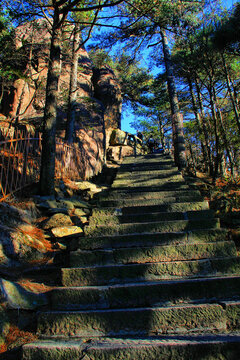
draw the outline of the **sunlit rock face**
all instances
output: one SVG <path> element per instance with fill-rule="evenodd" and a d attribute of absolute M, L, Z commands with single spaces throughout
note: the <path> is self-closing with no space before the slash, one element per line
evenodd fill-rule
<path fill-rule="evenodd" d="M 106 135 L 104 130 L 110 127 L 116 129 L 120 127 L 121 107 L 122 102 L 120 86 L 112 68 L 105 66 L 100 69 L 95 69 L 84 46 L 78 49 L 78 71 L 76 101 L 75 105 L 76 113 L 75 125 L 76 139 L 83 156 L 82 178 L 86 179 L 101 171 L 104 161 Z M 42 128 L 47 76 L 50 41 L 49 23 L 44 20 L 40 20 L 17 27 L 15 34 L 16 51 L 22 53 L 21 70 L 26 78 L 20 78 L 13 81 L 10 87 L 6 88 L 0 105 L 0 112 L 13 123 L 32 125 L 36 128 Z M 59 80 L 59 91 L 57 103 L 57 135 L 64 138 L 67 115 L 67 106 L 71 67 L 71 37 L 69 33 L 63 32 L 62 39 L 62 51 L 61 72 Z"/>
<path fill-rule="evenodd" d="M 104 116 L 106 130 L 111 127 L 116 129 L 121 127 L 121 111 L 122 101 L 121 88 L 118 80 L 113 70 L 108 66 L 104 66 L 99 69 L 94 69 L 94 74 L 93 81 L 94 85 L 95 95 L 104 105 L 105 111 Z"/>

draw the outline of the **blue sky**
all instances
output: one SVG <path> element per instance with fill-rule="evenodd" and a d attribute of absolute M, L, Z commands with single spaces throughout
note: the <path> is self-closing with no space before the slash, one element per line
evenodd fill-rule
<path fill-rule="evenodd" d="M 131 127 L 130 123 L 134 121 L 134 115 L 130 113 L 128 109 L 128 111 L 124 111 L 124 108 L 123 110 L 121 124 L 121 126 L 122 130 L 135 134 L 136 132 L 136 130 L 135 129 Z M 222 3 L 225 7 L 230 8 L 238 1 L 234 0 L 222 0 Z M 143 66 L 145 66 L 144 64 L 145 62 L 147 67 L 147 60 L 144 61 L 144 58 L 143 60 Z"/>

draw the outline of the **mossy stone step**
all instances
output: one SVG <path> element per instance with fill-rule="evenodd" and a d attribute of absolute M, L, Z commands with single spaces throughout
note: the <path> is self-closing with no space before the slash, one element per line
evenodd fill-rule
<path fill-rule="evenodd" d="M 211 229 L 209 230 L 197 230 L 181 232 L 165 233 L 149 233 L 145 232 L 141 234 L 129 234 L 108 236 L 92 237 L 84 237 L 80 238 L 78 244 L 78 248 L 87 250 L 94 249 L 104 249 L 119 248 L 141 246 L 173 245 L 182 244 L 189 243 L 187 244 L 224 241 L 227 239 L 227 229 Z"/>
<path fill-rule="evenodd" d="M 63 287 L 52 290 L 49 295 L 52 309 L 65 310 L 81 310 L 98 309 L 119 308 L 156 306 L 163 306 L 173 304 L 178 304 L 190 302 L 195 303 L 214 301 L 224 301 L 226 298 L 226 287 L 228 299 L 233 298 L 240 299 L 240 277 L 239 277 L 206 278 L 165 281 L 161 281 L 137 283 L 130 283 L 119 285 L 80 287 Z"/>
<path fill-rule="evenodd" d="M 231 241 L 226 241 L 226 242 L 192 244 L 167 245 L 165 246 L 143 247 L 126 248 L 109 250 L 94 250 L 88 251 L 80 250 L 70 253 L 70 258 L 69 263 L 70 267 L 78 267 L 100 265 L 142 263 L 172 261 L 199 259 L 218 257 L 226 257 L 230 256 L 232 257 L 237 256 L 237 253 L 235 243 Z"/>
<path fill-rule="evenodd" d="M 170 178 L 175 178 L 177 175 L 177 178 L 181 178 L 182 180 L 182 176 L 180 172 L 176 168 L 172 168 L 170 169 L 163 169 L 157 170 L 147 169 L 143 169 L 139 171 L 137 170 L 131 170 L 123 172 L 118 171 L 116 175 L 116 180 L 134 180 L 137 178 L 157 178 L 161 179 Z"/>
<path fill-rule="evenodd" d="M 145 205 L 139 206 L 141 205 L 122 207 L 120 212 L 124 215 L 131 214 L 151 213 L 160 212 L 182 212 L 191 211 L 204 210 L 208 210 L 209 208 L 209 203 L 206 201 L 201 201 L 199 202 L 184 202 L 168 204 L 152 205 Z M 116 208 L 114 206 L 111 211 L 115 212 Z"/>
<path fill-rule="evenodd" d="M 220 228 L 220 223 L 219 219 L 211 219 L 189 220 L 182 220 L 164 221 L 160 221 L 140 223 L 136 223 L 118 224 L 109 222 L 108 224 L 104 225 L 99 225 L 95 223 L 94 224 L 94 218 L 91 223 L 91 219 L 89 225 L 84 228 L 86 236 L 94 236 L 113 235 L 131 233 L 135 233 L 154 232 L 152 233 L 161 232 L 176 232 L 192 230 L 199 229 L 209 229 Z"/>
<path fill-rule="evenodd" d="M 79 311 L 66 312 L 64 311 L 44 312 L 39 314 L 38 325 L 38 333 L 47 336 L 76 336 L 80 337 L 93 336 L 110 336 L 137 335 L 141 336 L 165 334 L 183 334 L 204 331 L 208 332 L 213 331 L 227 331 L 227 324 L 231 326 L 231 318 L 226 317 L 228 312 L 219 304 L 201 304 L 197 305 L 185 304 L 181 306 L 177 305 L 175 306 L 140 308 L 101 310 Z"/>
<path fill-rule="evenodd" d="M 182 177 L 183 176 L 176 175 L 176 176 L 170 178 L 166 178 L 160 179 L 161 178 L 144 177 L 139 177 L 135 179 L 115 179 L 112 185 L 112 188 L 117 188 L 125 186 L 132 187 L 138 187 L 140 183 L 144 185 L 141 185 L 145 187 L 156 186 L 172 186 L 177 187 L 186 184 Z"/>
<path fill-rule="evenodd" d="M 190 187 L 184 181 L 178 182 L 173 183 L 169 182 L 161 184 L 160 185 L 158 181 L 154 184 L 149 185 L 144 182 L 138 184 L 136 183 L 134 187 L 130 187 L 129 184 L 123 183 L 120 187 L 120 185 L 114 187 L 113 185 L 111 188 L 111 192 L 124 191 L 138 192 L 147 191 L 165 191 L 174 190 L 172 191 L 186 190 L 184 191 L 190 190 Z"/>
<path fill-rule="evenodd" d="M 172 158 L 168 157 L 163 158 L 158 157 L 152 158 L 147 158 L 143 156 L 143 157 L 128 158 L 124 158 L 122 163 L 120 167 L 120 170 L 137 167 L 142 167 L 144 168 L 150 166 L 161 166 L 165 167 L 166 166 L 177 167 Z"/>
<path fill-rule="evenodd" d="M 123 174 L 129 172 L 139 172 L 165 170 L 170 170 L 179 171 L 178 169 L 173 162 L 169 161 L 168 162 L 148 163 L 150 164 L 145 163 L 141 164 L 142 163 L 137 163 L 127 164 L 123 163 L 119 169 L 118 168 L 117 174 Z"/>
<path fill-rule="evenodd" d="M 201 195 L 194 195 L 188 194 L 190 195 L 185 195 L 181 196 L 181 195 L 173 197 L 167 196 L 169 197 L 161 197 L 161 195 L 160 194 L 158 198 L 145 198 L 139 199 L 125 198 L 114 200 L 100 200 L 98 203 L 100 207 L 125 207 L 129 206 L 154 205 L 170 204 L 174 203 L 189 202 L 198 202 L 203 201 L 203 199 Z"/>
<path fill-rule="evenodd" d="M 238 275 L 240 270 L 240 258 L 236 257 L 227 257 L 225 258 L 217 258 L 198 260 L 177 261 L 161 262 L 155 263 L 135 264 L 113 265 L 87 267 L 67 268 L 62 268 L 62 282 L 63 286 L 93 286 L 123 283 L 129 282 L 154 281 L 168 279 L 189 278 L 198 277 L 232 275 Z"/>
<path fill-rule="evenodd" d="M 188 211 L 184 212 L 162 212 L 133 214 L 129 214 L 123 215 L 121 209 L 110 210 L 106 209 L 93 209 L 91 221 L 90 220 L 91 224 L 101 225 L 102 224 L 118 224 L 129 223 L 146 222 L 146 220 L 150 222 L 159 220 L 163 221 L 180 220 L 188 220 L 213 219 L 215 214 L 213 210 Z"/>
<path fill-rule="evenodd" d="M 123 165 L 142 164 L 149 164 L 153 163 L 164 164 L 169 163 L 174 164 L 173 158 L 169 155 L 164 155 L 162 156 L 158 154 L 154 154 L 150 155 L 144 155 L 135 157 L 131 156 L 129 157 L 125 157 L 123 162 L 122 167 Z"/>
<path fill-rule="evenodd" d="M 99 201 L 106 200 L 113 200 L 124 199 L 122 198 L 137 200 L 142 199 L 142 200 L 146 199 L 150 199 L 172 197 L 197 196 L 200 196 L 200 192 L 196 190 L 181 190 L 175 191 L 171 190 L 167 191 L 155 191 L 152 189 L 144 189 L 141 191 L 133 191 L 133 189 L 129 189 L 125 191 L 118 191 L 116 188 L 115 191 L 108 191 L 100 193 L 99 194 L 97 198 Z"/>
<path fill-rule="evenodd" d="M 80 360 L 78 359 L 87 360 L 134 360 L 138 359 L 145 360 L 154 360 L 181 359 L 188 360 L 192 359 L 197 360 L 238 360 L 240 351 L 240 335 L 221 335 L 195 336 L 163 336 L 156 338 L 147 337 L 135 338 L 95 338 L 89 340 L 63 340 L 57 342 L 53 340 L 47 340 L 24 345 L 23 350 L 23 360 Z"/>

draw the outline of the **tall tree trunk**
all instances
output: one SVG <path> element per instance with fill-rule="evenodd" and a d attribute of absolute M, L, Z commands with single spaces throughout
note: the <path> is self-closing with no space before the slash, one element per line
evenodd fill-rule
<path fill-rule="evenodd" d="M 223 141 L 226 153 L 228 158 L 232 176 L 234 175 L 234 165 L 233 163 L 231 151 L 229 147 L 229 143 L 227 137 L 226 130 L 224 126 L 222 115 L 222 113 L 218 105 L 216 93 L 215 87 L 213 87 L 213 91 L 214 101 L 216 106 L 217 114 L 218 114 L 219 122 L 221 130 L 221 134 Z"/>
<path fill-rule="evenodd" d="M 197 94 L 198 103 L 200 111 L 200 115 L 202 120 L 202 127 L 205 141 L 207 152 L 208 159 L 209 171 L 210 176 L 213 176 L 213 171 L 212 154 L 209 142 L 209 138 L 208 131 L 205 119 L 205 115 L 204 110 L 202 98 L 201 91 L 197 77 L 195 75 L 195 86 Z"/>
<path fill-rule="evenodd" d="M 165 149 L 165 140 L 163 127 L 161 117 L 161 115 L 158 116 L 159 131 L 159 135 L 162 148 Z"/>
<path fill-rule="evenodd" d="M 78 60 L 79 56 L 78 53 L 80 37 L 80 31 L 78 25 L 75 25 L 74 30 L 73 36 L 72 55 L 71 63 L 70 80 L 70 84 L 68 102 L 68 108 L 66 128 L 66 132 L 65 139 L 70 143 L 74 142 L 73 141 L 74 130 L 76 115 L 76 104 L 77 90 L 78 68 Z"/>
<path fill-rule="evenodd" d="M 191 143 L 189 141 L 187 145 L 189 151 L 192 162 L 192 169 L 195 176 L 196 173 L 196 161 L 192 147 Z"/>
<path fill-rule="evenodd" d="M 42 144 L 41 170 L 40 173 L 40 191 L 42 195 L 54 195 L 55 160 L 56 146 L 56 142 L 55 138 L 56 132 L 57 106 L 58 83 L 61 70 L 61 63 L 60 56 L 61 52 L 60 43 L 60 39 L 61 29 L 57 26 L 59 18 L 56 10 L 56 8 L 53 21 L 51 44 L 50 48 L 49 63 L 46 91 L 46 99 L 44 113 L 44 124 Z"/>
<path fill-rule="evenodd" d="M 171 55 L 165 30 L 160 29 L 160 32 L 162 40 L 163 48 L 164 59 L 167 77 L 168 91 L 171 109 L 172 117 L 173 147 L 174 145 L 174 156 L 175 162 L 179 169 L 185 168 L 186 164 L 186 160 L 185 143 L 183 129 L 183 118 L 180 112 L 179 104 L 177 94 L 174 76 L 171 58 Z"/>
<path fill-rule="evenodd" d="M 231 88 L 231 82 L 225 58 L 223 53 L 221 53 L 222 60 L 223 64 L 226 81 L 227 86 L 229 95 L 231 100 L 235 117 L 237 126 L 238 126 L 239 133 L 240 135 L 240 119 L 238 105 L 236 101 L 235 96 Z"/>
<path fill-rule="evenodd" d="M 218 132 L 218 124 L 217 113 L 216 113 L 214 97 L 213 92 L 213 84 L 211 80 L 209 85 L 208 90 L 210 98 L 210 104 L 212 116 L 214 130 L 215 140 L 215 156 L 214 167 L 213 178 L 213 182 L 215 182 L 217 177 L 219 173 L 220 161 L 221 161 L 220 146 L 220 140 Z"/>
<path fill-rule="evenodd" d="M 191 97 L 193 108 L 194 113 L 197 124 L 200 137 L 200 141 L 202 150 L 204 165 L 204 170 L 209 169 L 208 159 L 207 154 L 207 148 L 206 144 L 202 141 L 203 135 L 202 120 L 199 113 L 197 106 L 196 98 L 194 93 L 193 88 L 192 82 L 190 77 L 188 75 L 187 79 L 191 96 Z"/>

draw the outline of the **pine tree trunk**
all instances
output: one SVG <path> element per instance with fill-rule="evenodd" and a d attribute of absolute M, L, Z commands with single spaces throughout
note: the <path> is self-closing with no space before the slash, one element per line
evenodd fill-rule
<path fill-rule="evenodd" d="M 213 176 L 213 171 L 212 154 L 211 149 L 209 143 L 209 139 L 207 126 L 205 121 L 205 117 L 203 105 L 201 92 L 197 77 L 195 75 L 195 84 L 197 95 L 198 103 L 200 111 L 202 122 L 202 127 L 205 141 L 207 152 L 208 160 L 209 172 L 210 176 Z"/>
<path fill-rule="evenodd" d="M 190 91 L 193 108 L 194 113 L 197 124 L 200 137 L 200 141 L 202 150 L 204 166 L 205 170 L 210 168 L 209 167 L 207 153 L 207 147 L 202 140 L 203 136 L 202 120 L 198 111 L 195 95 L 193 89 L 192 81 L 191 81 L 190 77 L 187 77 L 187 79 Z"/>
<path fill-rule="evenodd" d="M 175 82 L 172 64 L 170 51 L 166 34 L 165 30 L 160 30 L 160 32 L 162 39 L 164 59 L 167 77 L 168 91 L 171 109 L 172 119 L 172 131 L 174 152 L 174 156 L 175 162 L 179 169 L 182 169 L 186 167 L 186 160 L 185 143 L 183 129 L 183 118 L 180 112 Z"/>
<path fill-rule="evenodd" d="M 224 55 L 223 56 L 223 52 L 221 55 L 223 64 L 226 81 L 227 86 L 229 95 L 231 100 L 235 117 L 237 126 L 240 134 L 240 121 L 238 105 L 236 101 L 235 102 L 235 97 L 233 92 L 231 88 L 231 82 Z"/>
<path fill-rule="evenodd" d="M 210 98 L 210 104 L 212 116 L 213 124 L 214 128 L 215 142 L 215 156 L 214 167 L 213 178 L 213 182 L 214 184 L 219 173 L 220 161 L 221 161 L 220 146 L 220 141 L 218 131 L 218 121 L 215 106 L 215 104 L 213 92 L 213 88 L 212 81 L 210 81 L 210 86 L 209 84 L 208 90 Z"/>
<path fill-rule="evenodd" d="M 66 132 L 65 139 L 69 142 L 67 143 L 71 143 L 73 142 L 76 113 L 76 104 L 77 90 L 78 68 L 78 52 L 80 37 L 80 32 L 77 25 L 75 25 L 74 30 L 73 38 L 72 53 L 71 65 L 70 78 L 70 83 L 68 103 L 68 110 L 66 128 Z"/>
<path fill-rule="evenodd" d="M 213 88 L 213 94 L 216 107 L 219 120 L 219 122 L 221 130 L 221 134 L 226 153 L 228 158 L 232 176 L 234 175 L 234 165 L 233 163 L 231 151 L 229 147 L 229 143 L 227 137 L 226 130 L 224 126 L 222 115 L 221 111 L 218 105 L 217 100 L 216 91 L 214 87 Z"/>
<path fill-rule="evenodd" d="M 58 85 L 61 68 L 60 53 L 61 53 L 60 40 L 61 29 L 57 26 L 58 20 L 58 16 L 54 14 L 49 60 L 49 64 L 46 91 L 46 99 L 44 113 L 44 124 L 42 144 L 41 170 L 40 173 L 40 191 L 42 195 L 54 195 L 55 162 L 56 144 L 55 136 L 56 134 L 57 105 Z"/>
<path fill-rule="evenodd" d="M 160 117 L 160 115 L 158 116 L 159 132 L 161 145 L 164 150 L 165 148 L 165 140 L 163 128 L 162 121 Z"/>

